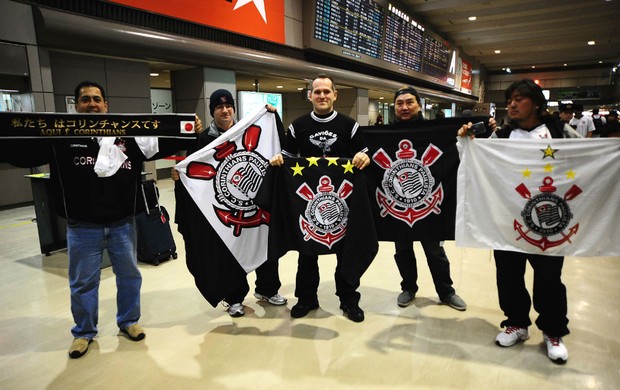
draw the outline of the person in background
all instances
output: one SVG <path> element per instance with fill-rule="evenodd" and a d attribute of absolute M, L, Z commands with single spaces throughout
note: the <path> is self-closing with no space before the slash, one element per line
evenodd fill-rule
<path fill-rule="evenodd" d="M 385 124 L 383 122 L 383 116 L 380 114 L 378 114 L 376 122 L 376 125 L 381 125 Z"/>
<path fill-rule="evenodd" d="M 271 165 L 280 166 L 284 163 L 284 156 L 291 157 L 299 156 L 306 157 L 352 157 L 352 163 L 357 169 L 362 169 L 369 165 L 370 161 L 364 141 L 359 130 L 359 124 L 353 119 L 334 110 L 334 104 L 338 95 L 333 79 L 325 74 L 319 74 L 313 80 L 309 98 L 313 106 L 313 111 L 296 119 L 289 127 L 282 153 L 275 156 L 270 161 Z M 318 296 L 319 276 L 318 256 L 299 253 L 295 295 L 299 300 L 291 310 L 291 318 L 301 318 L 319 307 Z M 360 280 L 348 280 L 343 277 L 341 254 L 338 254 L 335 275 L 336 291 L 341 303 L 340 307 L 351 321 L 360 322 L 364 320 L 364 312 L 359 306 L 360 294 L 356 291 L 360 284 Z"/>
<path fill-rule="evenodd" d="M 595 128 L 594 132 L 593 133 L 593 137 L 600 137 L 601 135 L 601 131 L 607 122 L 606 118 L 602 115 L 599 114 L 599 108 L 593 108 L 592 111 L 592 120 L 594 124 Z"/>
<path fill-rule="evenodd" d="M 497 270 L 496 277 L 500 306 L 507 318 L 500 325 L 506 329 L 497 335 L 495 341 L 498 346 L 509 347 L 530 338 L 528 328 L 532 323 L 529 317 L 532 301 L 526 287 L 525 278 L 526 265 L 528 260 L 533 269 L 534 275 L 533 296 L 534 308 L 539 314 L 535 324 L 542 330 L 549 358 L 556 363 L 565 363 L 568 358 L 568 352 L 562 338 L 569 334 L 567 312 L 567 299 L 566 288 L 562 282 L 561 277 L 564 260 L 564 256 L 550 256 L 501 250 L 493 250 Z M 505 92 L 505 96 L 509 118 L 509 126 L 495 132 L 498 138 L 519 139 L 563 138 L 563 131 L 546 110 L 547 103 L 540 87 L 532 80 L 525 79 L 514 83 Z M 460 128 L 458 132 L 459 137 L 465 137 L 472 124 L 468 123 Z"/>
<path fill-rule="evenodd" d="M 595 127 L 591 117 L 583 115 L 583 104 L 573 104 L 573 108 L 574 114 L 573 118 L 569 121 L 569 125 L 576 129 L 576 130 L 582 137 L 586 138 L 591 138 L 595 128 Z"/>
<path fill-rule="evenodd" d="M 450 264 L 443 246 L 443 241 L 421 241 L 421 242 L 437 293 L 441 302 L 457 310 L 462 311 L 466 310 L 467 306 L 464 300 L 456 294 L 450 274 Z M 394 258 L 402 278 L 401 285 L 402 291 L 397 298 L 397 304 L 401 307 L 408 307 L 414 300 L 418 288 L 417 281 L 418 275 L 417 264 L 412 241 L 395 242 L 395 253 Z M 415 127 L 424 121 L 420 104 L 420 98 L 416 89 L 411 86 L 404 86 L 396 91 L 394 96 L 395 120 L 391 127 L 412 129 L 412 138 L 415 138 Z"/>
<path fill-rule="evenodd" d="M 236 122 L 234 118 L 236 108 L 234 98 L 228 90 L 218 89 L 211 94 L 209 102 L 210 115 L 214 118 L 207 130 L 199 135 L 198 142 L 195 148 L 188 150 L 188 155 L 205 146 L 233 127 Z M 175 192 L 177 203 L 175 216 L 179 231 L 185 237 L 186 259 L 188 266 L 201 261 L 199 253 L 194 253 L 192 246 L 187 243 L 191 239 L 185 236 L 197 234 L 201 235 L 206 228 L 187 227 L 187 225 L 196 212 L 201 213 L 197 208 L 190 207 L 186 204 L 191 200 L 187 191 L 179 179 L 179 172 L 173 168 L 171 176 L 175 183 Z M 277 293 L 281 286 L 277 262 L 266 262 L 256 269 L 256 286 L 254 296 L 258 299 L 278 306 L 287 304 L 287 299 Z M 229 294 L 224 300 L 224 304 L 227 308 L 228 314 L 233 317 L 239 317 L 245 314 L 243 300 L 250 290 L 246 279 L 245 284 L 241 285 L 237 290 Z M 267 110 L 275 112 L 275 108 L 269 105 Z M 193 237 L 197 240 L 204 240 L 204 237 Z M 237 262 L 233 257 L 230 261 Z M 179 203 L 185 203 L 182 207 Z"/>
<path fill-rule="evenodd" d="M 618 112 L 613 110 L 608 114 L 606 123 L 601 130 L 601 137 L 620 137 L 620 126 L 618 120 Z"/>
<path fill-rule="evenodd" d="M 577 131 L 575 126 L 570 125 L 571 122 L 574 116 L 573 111 L 575 106 L 571 103 L 563 104 L 565 103 L 559 103 L 559 112 L 558 116 L 559 120 L 559 126 L 562 130 L 566 138 L 583 138 L 583 136 Z"/>

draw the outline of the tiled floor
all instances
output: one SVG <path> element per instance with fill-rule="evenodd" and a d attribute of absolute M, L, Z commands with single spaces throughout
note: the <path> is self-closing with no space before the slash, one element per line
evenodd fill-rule
<path fill-rule="evenodd" d="M 48 257 L 40 254 L 32 206 L 0 212 L 0 389 L 407 389 L 609 389 L 620 388 L 620 343 L 616 339 L 620 317 L 620 258 L 566 258 L 563 277 L 568 290 L 571 335 L 564 338 L 571 357 L 566 365 L 556 365 L 547 358 L 540 331 L 531 326 L 531 340 L 510 348 L 500 348 L 493 343 L 503 317 L 498 305 L 491 251 L 456 248 L 452 242 L 446 243 L 455 287 L 470 307 L 463 313 L 439 304 L 421 248 L 416 245 L 420 274 L 418 298 L 404 310 L 396 305 L 400 279 L 393 258 L 393 243 L 381 243 L 379 254 L 363 278 L 361 307 L 366 311 L 366 321 L 355 324 L 344 317 L 338 307 L 333 278 L 335 257 L 321 257 L 320 309 L 305 318 L 292 320 L 289 308 L 295 303 L 294 284 L 296 253 L 291 252 L 281 260 L 282 294 L 290 299 L 286 308 L 257 302 L 249 293 L 244 317 L 231 319 L 221 305 L 214 309 L 200 296 L 184 263 L 183 240 L 173 227 L 180 257 L 156 267 L 143 264 L 142 319 L 148 337 L 138 344 L 121 337 L 115 324 L 115 282 L 111 267 L 103 270 L 100 291 L 100 333 L 83 359 L 68 359 L 67 350 L 72 339 L 67 276 L 67 256 L 63 250 Z M 163 204 L 174 211 L 171 180 L 159 180 Z"/>

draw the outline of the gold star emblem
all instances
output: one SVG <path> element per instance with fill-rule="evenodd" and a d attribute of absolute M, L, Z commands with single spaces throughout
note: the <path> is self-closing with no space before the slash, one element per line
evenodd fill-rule
<path fill-rule="evenodd" d="M 522 173 L 523 177 L 529 177 L 531 176 L 531 172 L 527 167 Z"/>
<path fill-rule="evenodd" d="M 312 165 L 318 166 L 318 162 L 320 158 L 318 157 L 309 157 L 305 159 L 309 162 L 309 165 L 307 166 L 314 166 Z"/>
<path fill-rule="evenodd" d="M 337 162 L 338 158 L 336 157 L 329 157 L 325 158 L 328 160 L 328 166 L 333 165 L 337 165 Z"/>
<path fill-rule="evenodd" d="M 298 162 L 296 162 L 296 166 L 291 168 L 293 171 L 293 176 L 298 175 L 299 175 L 303 176 L 302 171 L 305 167 L 300 166 Z"/>
<path fill-rule="evenodd" d="M 576 174 L 573 170 L 569 170 L 566 174 L 566 177 L 569 179 L 575 179 Z"/>
<path fill-rule="evenodd" d="M 541 149 L 541 150 L 543 153 L 543 159 L 547 157 L 551 157 L 551 158 L 555 159 L 554 153 L 559 151 L 559 149 L 553 149 L 549 144 L 546 149 Z"/>
<path fill-rule="evenodd" d="M 547 172 L 552 172 L 553 170 L 553 166 L 551 164 L 547 164 L 544 168 L 544 171 Z"/>
<path fill-rule="evenodd" d="M 341 166 L 345 168 L 344 171 L 344 173 L 350 172 L 353 173 L 353 169 L 354 165 L 352 164 L 350 160 L 347 160 L 347 163 Z"/>

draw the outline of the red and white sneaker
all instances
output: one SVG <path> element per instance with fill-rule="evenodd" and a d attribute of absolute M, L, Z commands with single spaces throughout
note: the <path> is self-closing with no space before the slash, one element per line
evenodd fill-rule
<path fill-rule="evenodd" d="M 568 352 L 566 347 L 563 342 L 561 337 L 549 337 L 547 334 L 543 333 L 543 338 L 547 348 L 548 356 L 553 362 L 557 363 L 562 364 L 566 363 L 568 356 Z"/>
<path fill-rule="evenodd" d="M 495 341 L 497 345 L 504 347 L 509 347 L 515 344 L 520 341 L 524 341 L 529 339 L 529 332 L 527 328 L 518 327 L 512 326 L 508 326 L 504 331 L 498 334 Z"/>

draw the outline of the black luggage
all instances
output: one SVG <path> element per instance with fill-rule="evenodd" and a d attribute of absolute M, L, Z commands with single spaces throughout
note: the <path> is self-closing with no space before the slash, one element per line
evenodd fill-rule
<path fill-rule="evenodd" d="M 138 261 L 156 265 L 171 258 L 176 259 L 177 257 L 176 248 L 169 222 L 169 215 L 166 209 L 159 204 L 158 191 L 153 180 L 142 182 L 141 190 L 146 210 L 136 215 L 137 239 L 137 255 Z M 154 198 L 155 202 L 154 208 L 152 199 Z"/>

